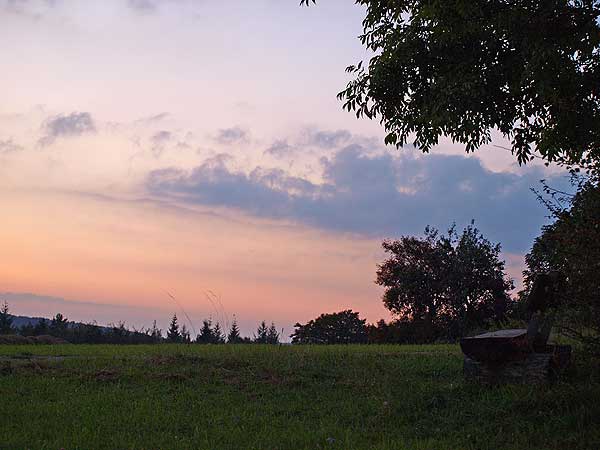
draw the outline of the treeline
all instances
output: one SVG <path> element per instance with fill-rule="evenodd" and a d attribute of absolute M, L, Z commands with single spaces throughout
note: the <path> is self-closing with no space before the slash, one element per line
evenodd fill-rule
<path fill-rule="evenodd" d="M 514 284 L 505 272 L 505 262 L 500 258 L 501 246 L 488 241 L 472 223 L 459 233 L 453 225 L 445 234 L 431 227 L 426 228 L 423 237 L 404 236 L 396 240 L 385 240 L 382 245 L 388 257 L 378 265 L 376 283 L 384 288 L 383 297 L 384 305 L 396 319 L 390 322 L 380 321 L 375 324 L 368 324 L 355 312 L 348 310 L 332 314 L 323 314 L 303 325 L 296 323 L 291 342 L 301 344 L 382 343 L 416 344 L 440 342 L 454 342 L 463 336 L 507 324 L 515 316 L 518 306 L 509 294 Z"/>
<path fill-rule="evenodd" d="M 291 336 L 293 344 L 422 344 L 455 342 L 456 338 L 449 336 L 447 327 L 441 322 L 422 319 L 403 318 L 387 322 L 383 319 L 373 324 L 367 323 L 366 319 L 361 319 L 359 313 L 351 310 L 346 310 L 339 312 L 321 315 L 305 324 L 296 323 L 294 332 Z M 519 318 L 507 319 L 504 325 L 517 322 Z M 524 326 L 523 322 L 519 323 L 519 327 Z M 485 331 L 481 329 L 472 332 Z"/>
<path fill-rule="evenodd" d="M 510 294 L 514 284 L 505 272 L 505 263 L 500 257 L 500 245 L 489 242 L 472 223 L 459 234 L 453 225 L 445 235 L 427 227 L 423 237 L 408 236 L 382 242 L 387 258 L 378 266 L 376 283 L 384 288 L 383 303 L 395 319 L 390 322 L 380 321 L 375 324 L 368 324 L 351 310 L 322 315 L 306 324 L 296 324 L 291 342 L 301 344 L 380 343 L 416 344 L 440 342 L 454 342 L 462 337 L 500 328 L 525 328 L 536 308 L 534 290 L 537 280 L 547 280 L 541 298 L 553 315 L 555 332 L 579 342 L 591 354 L 600 356 L 600 180 L 574 176 L 576 193 L 571 195 L 544 185 L 540 200 L 547 206 L 555 220 L 544 227 L 525 258 L 524 289 L 514 298 Z"/>
<path fill-rule="evenodd" d="M 177 316 L 175 313 L 172 318 L 164 340 L 173 343 L 221 344 L 280 344 L 280 334 L 273 322 L 269 327 L 264 320 L 261 322 L 252 338 L 248 337 L 242 337 L 236 319 L 234 319 L 228 331 L 223 330 L 218 322 L 213 325 L 212 320 L 208 319 L 203 320 L 202 326 L 195 338 L 192 338 L 190 331 L 185 324 L 179 325 Z"/>
<path fill-rule="evenodd" d="M 101 326 L 96 323 L 81 323 L 70 321 L 59 312 L 53 319 L 40 319 L 34 323 L 30 322 L 19 327 L 13 326 L 14 318 L 9 312 L 9 305 L 5 302 L 0 309 L 0 335 L 18 335 L 26 337 L 35 336 L 50 336 L 62 339 L 74 344 L 148 344 L 171 343 L 222 344 L 228 343 L 243 344 L 280 344 L 280 335 L 274 323 L 269 326 L 265 321 L 261 322 L 252 338 L 241 335 L 236 319 L 225 332 L 218 322 L 213 324 L 211 319 L 204 320 L 198 334 L 192 337 L 189 329 L 184 325 L 179 325 L 177 316 L 173 315 L 169 328 L 165 334 L 157 327 L 156 320 L 150 328 L 131 329 L 121 322 L 107 326 Z"/>

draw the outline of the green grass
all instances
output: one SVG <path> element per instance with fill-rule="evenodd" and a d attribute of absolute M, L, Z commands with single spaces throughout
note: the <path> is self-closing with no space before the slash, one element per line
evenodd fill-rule
<path fill-rule="evenodd" d="M 542 386 L 480 387 L 462 381 L 462 359 L 458 346 L 349 346 L 345 347 L 209 346 L 164 345 L 156 346 L 0 346 L 0 449 L 344 449 L 600 449 L 600 382 L 591 369 L 576 368 L 562 381 Z"/>

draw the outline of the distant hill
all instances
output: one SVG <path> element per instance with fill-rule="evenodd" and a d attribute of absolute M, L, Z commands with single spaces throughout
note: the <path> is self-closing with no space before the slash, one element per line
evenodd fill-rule
<path fill-rule="evenodd" d="M 20 328 L 24 326 L 29 325 L 36 326 L 40 321 L 45 320 L 49 323 L 52 319 L 47 318 L 35 317 L 21 316 L 9 315 L 13 320 L 13 328 Z M 67 326 L 70 328 L 82 324 L 81 322 L 68 322 Z M 95 325 L 104 331 L 107 331 L 111 329 L 110 327 Z"/>
<path fill-rule="evenodd" d="M 13 327 L 17 328 L 21 328 L 23 326 L 30 324 L 33 326 L 37 325 L 40 321 L 45 320 L 50 321 L 50 319 L 46 319 L 38 317 L 17 316 L 11 315 L 10 316 L 13 321 Z"/>

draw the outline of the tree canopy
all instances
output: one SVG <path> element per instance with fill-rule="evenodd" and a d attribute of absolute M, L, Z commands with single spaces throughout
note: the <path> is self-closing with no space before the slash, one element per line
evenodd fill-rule
<path fill-rule="evenodd" d="M 378 267 L 376 283 L 384 287 L 383 302 L 390 311 L 399 317 L 417 322 L 431 323 L 433 327 L 445 330 L 447 337 L 456 338 L 474 329 L 486 327 L 490 322 L 503 320 L 510 303 L 509 291 L 513 288 L 512 280 L 505 276 L 504 263 L 500 258 L 500 245 L 491 243 L 471 224 L 459 236 L 453 226 L 445 236 L 432 228 L 426 228 L 424 238 L 405 236 L 397 240 L 384 241 L 382 245 L 389 257 Z"/>
<path fill-rule="evenodd" d="M 544 227 L 540 236 L 536 239 L 530 252 L 526 257 L 527 269 L 524 273 L 525 295 L 531 290 L 535 277 L 540 274 L 560 274 L 561 285 L 558 290 L 559 325 L 564 333 L 581 341 L 593 352 L 600 355 L 600 187 L 595 182 L 585 182 L 564 208 L 556 204 L 550 205 L 555 221 L 551 224 Z"/>
<path fill-rule="evenodd" d="M 362 61 L 346 69 L 355 77 L 338 96 L 348 111 L 354 111 L 358 117 L 379 118 L 387 133 L 385 143 L 401 147 L 414 138 L 414 145 L 427 153 L 443 135 L 465 145 L 467 153 L 491 142 L 493 130 L 497 130 L 511 141 L 513 152 L 521 164 L 529 161 L 537 151 L 547 162 L 555 161 L 572 166 L 591 166 L 600 160 L 600 0 L 552 0 L 548 1 L 518 0 L 449 0 L 439 1 L 417 0 L 354 0 L 366 9 L 360 41 L 373 55 L 365 65 Z M 303 6 L 316 0 L 301 0 Z"/>
<path fill-rule="evenodd" d="M 297 344 L 342 344 L 363 343 L 367 343 L 367 331 L 366 320 L 360 318 L 358 313 L 351 310 L 346 310 L 337 313 L 327 314 L 322 314 L 317 318 L 303 325 L 299 323 L 294 324 L 296 329 L 292 335 L 292 343 Z"/>

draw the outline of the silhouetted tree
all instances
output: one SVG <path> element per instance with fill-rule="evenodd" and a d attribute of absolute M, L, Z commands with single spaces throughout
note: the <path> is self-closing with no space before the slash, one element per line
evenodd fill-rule
<path fill-rule="evenodd" d="M 56 337 L 66 338 L 68 327 L 68 319 L 61 314 L 62 313 L 57 313 L 55 317 L 51 321 L 49 328 L 49 333 Z"/>
<path fill-rule="evenodd" d="M 130 333 L 123 321 L 119 321 L 116 325 L 110 325 L 111 331 L 110 329 L 111 339 L 112 343 L 119 344 L 124 344 L 128 343 Z"/>
<path fill-rule="evenodd" d="M 13 320 L 10 314 L 9 315 L 9 310 L 8 303 L 4 302 L 0 308 L 0 335 L 14 334 L 14 330 L 12 324 L 13 324 Z"/>
<path fill-rule="evenodd" d="M 271 324 L 267 332 L 266 341 L 266 343 L 271 344 L 279 344 L 280 339 L 280 335 L 274 323 L 271 323 Z"/>
<path fill-rule="evenodd" d="M 563 198 L 567 204 L 546 202 L 555 219 L 554 223 L 543 227 L 541 235 L 536 239 L 530 252 L 526 257 L 527 270 L 524 271 L 524 290 L 522 296 L 527 297 L 538 275 L 553 274 L 560 284 L 556 289 L 556 300 L 559 311 L 557 324 L 563 333 L 582 342 L 592 353 L 600 354 L 600 188 L 597 181 L 591 180 L 581 182 L 575 195 L 570 198 Z M 551 188 L 546 187 L 546 191 L 555 194 Z"/>
<path fill-rule="evenodd" d="M 35 334 L 35 329 L 34 325 L 30 322 L 28 322 L 20 327 L 17 331 L 19 335 L 26 336 L 34 336 Z"/>
<path fill-rule="evenodd" d="M 355 0 L 366 9 L 361 41 L 372 56 L 367 64 L 360 63 L 346 68 L 355 77 L 338 96 L 347 110 L 356 112 L 357 117 L 379 118 L 388 133 L 384 142 L 401 147 L 410 140 L 426 153 L 445 135 L 466 146 L 466 151 L 470 152 L 491 141 L 492 131 L 497 130 L 511 141 L 512 151 L 520 163 L 530 160 L 535 150 L 547 161 L 559 160 L 567 164 L 581 165 L 600 160 L 600 95 L 597 88 L 600 75 L 600 0 L 507 2 L 503 0 L 470 1 L 452 0 L 435 2 L 424 0 Z M 316 0 L 300 0 L 307 5 Z"/>
<path fill-rule="evenodd" d="M 254 342 L 258 344 L 264 344 L 268 343 L 268 328 L 265 321 L 262 321 L 258 328 L 257 329 L 256 334 L 254 338 Z"/>
<path fill-rule="evenodd" d="M 504 273 L 504 261 L 500 260 L 500 245 L 490 243 L 473 225 L 469 225 L 459 237 L 453 226 L 446 235 L 440 235 L 436 229 L 426 228 L 424 238 L 405 236 L 396 241 L 383 241 L 383 247 L 389 258 L 378 266 L 376 283 L 386 288 L 383 297 L 384 305 L 398 317 L 421 323 L 424 328 L 430 328 L 431 332 L 426 334 L 426 340 L 434 340 L 442 329 L 445 336 L 451 339 L 464 335 L 467 331 L 486 327 L 490 322 L 503 320 L 510 302 L 509 292 L 513 287 L 512 282 Z"/>
<path fill-rule="evenodd" d="M 49 334 L 50 330 L 49 324 L 47 319 L 43 318 L 34 326 L 34 335 L 44 335 Z"/>
<path fill-rule="evenodd" d="M 94 344 L 105 343 L 126 343 L 124 337 L 124 333 L 120 330 L 118 334 L 123 336 L 121 342 L 118 342 L 114 339 L 112 330 L 108 331 L 105 331 L 95 323 L 79 323 L 73 325 L 71 329 L 71 334 L 69 341 L 73 343 L 90 343 Z"/>
<path fill-rule="evenodd" d="M 174 314 L 171 320 L 169 328 L 167 332 L 167 340 L 172 343 L 177 343 L 181 342 L 181 335 L 178 322 L 178 318 L 177 318 L 176 314 Z"/>
<path fill-rule="evenodd" d="M 232 344 L 234 344 L 241 343 L 242 339 L 239 330 L 235 317 L 231 325 L 227 338 L 227 343 Z"/>
<path fill-rule="evenodd" d="M 221 325 L 217 322 L 214 327 L 212 331 L 213 339 L 212 343 L 217 344 L 224 344 L 225 342 L 225 337 L 221 329 Z"/>
<path fill-rule="evenodd" d="M 367 325 L 368 341 L 371 344 L 420 344 L 433 341 L 439 333 L 445 331 L 434 328 L 431 323 L 420 320 L 413 320 L 405 317 L 387 323 L 382 319 L 375 324 Z"/>
<path fill-rule="evenodd" d="M 186 343 L 190 343 L 191 341 L 190 333 L 187 328 L 185 324 L 183 324 L 181 328 L 181 342 Z"/>
<path fill-rule="evenodd" d="M 330 314 L 324 314 L 304 325 L 298 323 L 294 324 L 296 329 L 291 336 L 293 344 L 342 344 L 363 343 L 367 343 L 367 331 L 366 320 L 360 318 L 358 313 L 351 310 L 347 310 L 336 313 Z"/>
<path fill-rule="evenodd" d="M 212 326 L 212 319 L 204 319 L 203 323 L 199 333 L 196 339 L 196 342 L 202 344 L 209 344 L 214 343 L 214 336 Z"/>
<path fill-rule="evenodd" d="M 162 330 L 157 327 L 156 319 L 155 321 L 154 319 L 152 328 L 150 329 L 148 333 L 154 343 L 159 343 L 162 339 Z"/>

